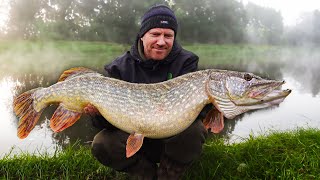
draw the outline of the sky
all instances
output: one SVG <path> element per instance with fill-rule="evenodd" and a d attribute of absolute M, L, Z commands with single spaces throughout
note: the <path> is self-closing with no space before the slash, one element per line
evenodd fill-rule
<path fill-rule="evenodd" d="M 241 1 L 245 4 L 249 2 L 249 1 L 261 6 L 268 7 L 281 11 L 282 16 L 283 16 L 285 26 L 286 25 L 294 25 L 295 23 L 303 13 L 312 11 L 316 9 L 320 10 L 320 0 L 238 0 Z M 5 25 L 5 21 L 7 21 L 7 16 L 9 9 L 9 0 L 0 0 L 0 28 L 4 26 Z"/>
<path fill-rule="evenodd" d="M 7 15 L 9 11 L 9 0 L 0 0 L 0 30 L 4 25 L 5 27 L 5 24 L 8 18 L 7 19 Z"/>
<path fill-rule="evenodd" d="M 246 3 L 251 2 L 258 5 L 266 7 L 270 7 L 276 10 L 282 11 L 281 12 L 283 18 L 284 24 L 285 25 L 295 25 L 296 22 L 303 13 L 310 12 L 317 9 L 320 10 L 320 1 L 318 0 L 243 0 L 242 2 Z"/>

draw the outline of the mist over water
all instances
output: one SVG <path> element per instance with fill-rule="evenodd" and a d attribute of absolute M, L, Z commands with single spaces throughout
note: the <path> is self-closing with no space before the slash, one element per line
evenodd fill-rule
<path fill-rule="evenodd" d="M 236 118 L 236 122 L 232 122 L 233 120 L 226 121 L 227 124 L 231 124 L 235 123 L 233 130 L 225 133 L 228 134 L 228 140 L 230 143 L 242 141 L 252 135 L 266 135 L 274 131 L 280 131 L 295 130 L 299 128 L 320 128 L 320 114 L 319 110 L 320 104 L 320 53 L 314 48 L 305 47 L 305 48 L 288 49 L 284 48 L 281 52 L 280 58 L 272 59 L 268 62 L 263 62 L 263 66 L 257 66 L 258 69 L 250 69 L 254 72 L 261 72 L 261 69 L 274 79 L 282 79 L 286 81 L 286 85 L 283 85 L 282 89 L 293 89 L 292 93 L 278 106 L 260 110 L 249 113 L 245 113 L 240 119 Z M 269 66 L 274 68 L 264 68 Z"/>
<path fill-rule="evenodd" d="M 12 105 L 13 97 L 23 92 L 40 86 L 45 87 L 55 83 L 62 71 L 70 67 L 78 66 L 84 62 L 80 52 L 76 49 L 72 51 L 64 51 L 49 43 L 42 46 L 19 44 L 14 48 L 10 48 L 0 53 L 0 114 L 1 118 L 0 125 L 1 129 L 0 134 L 0 156 L 7 154 L 12 151 L 12 154 L 24 152 L 38 153 L 45 152 L 52 152 L 80 139 L 81 143 L 86 143 L 90 144 L 90 142 L 98 130 L 93 127 L 89 118 L 85 115 L 73 126 L 60 133 L 54 133 L 49 126 L 49 121 L 57 106 L 51 106 L 46 108 L 38 123 L 28 137 L 22 140 L 17 137 L 18 118 L 14 115 Z M 235 59 L 234 62 L 226 65 L 212 66 L 224 69 L 228 69 L 253 72 L 263 77 L 271 79 L 285 80 L 286 84 L 281 88 L 293 90 L 283 103 L 278 106 L 246 113 L 232 120 L 225 120 L 225 128 L 222 134 L 229 143 L 242 141 L 252 135 L 267 134 L 273 131 L 293 130 L 299 128 L 320 128 L 320 114 L 319 110 L 320 104 L 320 52 L 315 48 L 282 48 L 275 54 L 262 54 L 265 59 L 262 61 L 257 61 L 253 59 Z M 15 51 L 16 47 L 19 51 Z"/>
<path fill-rule="evenodd" d="M 299 88 L 298 90 L 305 93 L 311 93 L 313 97 L 318 95 L 320 90 L 320 72 L 319 74 L 320 66 L 320 53 L 316 51 L 318 50 L 310 48 L 306 51 L 298 52 L 298 56 L 293 59 L 289 60 L 287 60 L 287 73 L 300 84 Z"/>
<path fill-rule="evenodd" d="M 0 77 L 0 114 L 1 118 L 0 125 L 1 129 L 0 134 L 0 140 L 1 144 L 0 149 L 0 157 L 10 152 L 11 155 L 27 152 L 32 153 L 40 153 L 44 152 L 49 153 L 53 153 L 70 143 L 75 142 L 79 139 L 82 144 L 92 140 L 93 136 L 98 132 L 91 125 L 90 119 L 85 115 L 81 118 L 79 123 L 59 134 L 55 133 L 50 129 L 49 120 L 57 107 L 54 105 L 45 109 L 39 121 L 27 138 L 23 139 L 19 139 L 17 136 L 18 120 L 13 111 L 13 97 L 27 90 L 47 84 L 49 85 L 53 83 L 43 83 L 43 78 L 35 78 L 36 81 L 29 79 L 27 75 L 24 80 L 20 81 L 9 76 L 4 77 Z"/>
<path fill-rule="evenodd" d="M 42 44 L 25 42 L 18 42 L 13 45 L 9 45 L 0 54 L 0 115 L 1 119 L 0 124 L 1 129 L 0 134 L 0 157 L 11 152 L 11 155 L 23 152 L 37 153 L 42 152 L 47 152 L 51 153 L 61 148 L 71 142 L 75 142 L 79 138 L 83 140 L 82 142 L 92 140 L 93 135 L 96 133 L 95 129 L 89 125 L 88 117 L 84 115 L 81 122 L 74 126 L 79 130 L 78 126 L 82 126 L 83 135 L 69 135 L 74 127 L 69 128 L 63 134 L 56 134 L 49 128 L 49 121 L 56 107 L 54 106 L 46 108 L 41 117 L 37 125 L 26 139 L 18 139 L 17 134 L 18 120 L 13 111 L 13 98 L 17 95 L 28 90 L 39 87 L 46 87 L 56 82 L 61 73 L 68 68 L 81 65 L 82 53 L 78 50 L 71 47 L 73 51 L 60 50 L 57 45 L 53 46 L 50 42 Z"/>

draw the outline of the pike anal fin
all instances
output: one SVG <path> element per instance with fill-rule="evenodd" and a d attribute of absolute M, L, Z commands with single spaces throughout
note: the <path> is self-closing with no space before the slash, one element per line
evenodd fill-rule
<path fill-rule="evenodd" d="M 70 110 L 69 110 L 62 105 L 64 104 L 60 104 L 54 113 L 50 120 L 50 126 L 52 130 L 56 132 L 60 132 L 67 128 L 71 126 L 80 118 L 82 113 L 81 112 L 77 112 Z"/>
<path fill-rule="evenodd" d="M 219 133 L 223 130 L 224 126 L 224 118 L 222 113 L 217 110 L 217 109 L 214 108 L 208 112 L 204 120 L 203 121 L 204 125 L 207 130 L 210 129 L 212 133 Z"/>
<path fill-rule="evenodd" d="M 130 135 L 127 140 L 126 149 L 126 157 L 128 158 L 132 156 L 142 147 L 144 136 L 142 134 L 134 133 L 135 134 L 130 134 Z"/>

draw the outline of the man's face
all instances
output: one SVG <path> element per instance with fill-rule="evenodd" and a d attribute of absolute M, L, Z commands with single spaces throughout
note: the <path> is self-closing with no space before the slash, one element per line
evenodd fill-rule
<path fill-rule="evenodd" d="M 170 52 L 172 49 L 173 44 L 174 40 L 174 32 L 172 29 L 164 28 L 155 28 L 151 29 L 147 32 L 144 35 L 141 39 L 143 43 L 144 49 L 144 54 L 146 58 L 146 59 L 161 60 L 162 60 L 167 57 Z"/>

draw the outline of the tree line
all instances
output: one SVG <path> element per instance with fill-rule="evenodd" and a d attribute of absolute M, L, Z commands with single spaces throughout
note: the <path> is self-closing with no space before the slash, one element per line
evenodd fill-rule
<path fill-rule="evenodd" d="M 314 43 L 316 44 L 320 43 L 320 11 L 315 11 L 311 13 L 299 22 L 296 26 L 288 28 L 284 27 L 283 20 L 280 12 L 270 8 L 262 7 L 252 3 L 245 4 L 236 0 L 123 0 L 16 0 L 11 0 L 10 5 L 9 20 L 5 32 L 2 31 L 1 38 L 18 39 L 83 40 L 90 41 L 105 41 L 121 43 L 133 43 L 140 26 L 140 18 L 147 9 L 152 5 L 161 3 L 170 6 L 175 12 L 179 23 L 178 36 L 179 41 L 187 43 L 246 43 L 269 44 L 281 44 L 285 43 L 294 44 L 300 44 L 306 42 Z"/>

